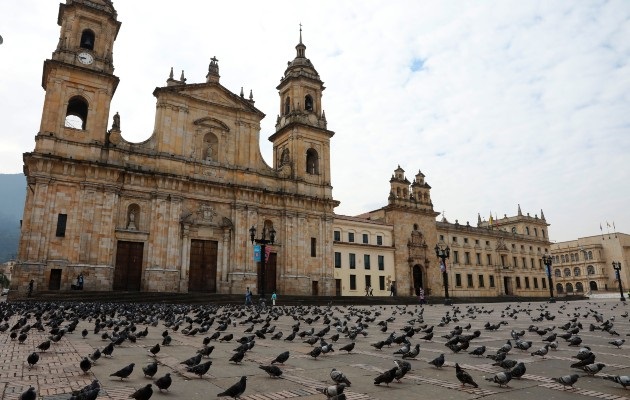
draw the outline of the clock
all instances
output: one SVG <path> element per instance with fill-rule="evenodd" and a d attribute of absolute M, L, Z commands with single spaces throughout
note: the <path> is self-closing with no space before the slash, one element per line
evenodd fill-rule
<path fill-rule="evenodd" d="M 77 55 L 77 57 L 79 62 L 86 65 L 92 64 L 94 60 L 94 58 L 91 53 L 87 52 L 82 52 Z"/>

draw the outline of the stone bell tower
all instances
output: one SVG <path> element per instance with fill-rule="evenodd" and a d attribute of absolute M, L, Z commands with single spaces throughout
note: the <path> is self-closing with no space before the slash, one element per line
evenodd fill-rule
<path fill-rule="evenodd" d="M 295 59 L 289 62 L 281 81 L 277 88 L 279 92 L 280 112 L 277 118 L 276 132 L 268 138 L 273 142 L 274 154 L 274 168 L 280 171 L 282 176 L 303 183 L 301 187 L 305 194 L 331 198 L 332 192 L 330 170 L 330 139 L 335 133 L 327 129 L 327 123 L 322 106 L 322 94 L 325 88 L 323 83 L 311 61 L 305 55 L 306 46 L 302 43 L 302 33 L 300 27 L 300 36 Z"/>

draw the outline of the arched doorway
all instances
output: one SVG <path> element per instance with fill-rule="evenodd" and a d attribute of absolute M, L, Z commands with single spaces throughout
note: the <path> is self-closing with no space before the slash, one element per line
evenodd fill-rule
<path fill-rule="evenodd" d="M 423 284 L 422 269 L 419 265 L 415 265 L 413 268 L 413 283 L 414 291 L 415 295 L 419 295 L 419 288 L 423 288 Z"/>
<path fill-rule="evenodd" d="M 581 282 L 577 282 L 576 285 L 576 292 L 581 293 L 584 291 L 583 284 Z"/>
<path fill-rule="evenodd" d="M 589 286 L 590 290 L 592 291 L 596 291 L 598 290 L 598 286 L 596 282 L 594 281 L 590 281 Z"/>
<path fill-rule="evenodd" d="M 567 283 L 566 286 L 566 292 L 569 294 L 573 293 L 573 285 L 571 283 Z"/>
<path fill-rule="evenodd" d="M 556 286 L 556 290 L 558 294 L 560 294 L 564 293 L 564 288 L 562 284 L 560 283 L 559 282 Z"/>

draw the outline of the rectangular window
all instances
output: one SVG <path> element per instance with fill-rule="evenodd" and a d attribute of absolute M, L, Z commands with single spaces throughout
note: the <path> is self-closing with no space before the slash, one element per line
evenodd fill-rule
<path fill-rule="evenodd" d="M 488 266 L 492 265 L 492 256 L 489 254 L 487 254 L 487 265 L 490 265 Z"/>
<path fill-rule="evenodd" d="M 67 220 L 67 214 L 58 214 L 58 218 L 56 232 L 56 237 L 65 237 L 66 228 Z"/>
<path fill-rule="evenodd" d="M 316 257 L 316 242 L 317 242 L 316 238 L 311 238 L 311 257 Z"/>
<path fill-rule="evenodd" d="M 481 265 L 481 253 L 476 253 L 476 263 L 477 265 Z"/>
<path fill-rule="evenodd" d="M 539 269 L 540 269 L 544 268 L 542 266 L 542 260 L 540 259 L 538 260 L 539 264 Z"/>
<path fill-rule="evenodd" d="M 378 269 L 382 271 L 384 270 L 384 256 L 382 255 L 378 255 Z"/>
<path fill-rule="evenodd" d="M 534 269 L 535 267 L 535 263 L 534 258 L 531 258 L 530 261 L 531 261 L 530 266 L 531 264 L 531 269 Z"/>
<path fill-rule="evenodd" d="M 475 239 L 475 244 L 478 245 L 479 245 L 479 239 Z"/>
<path fill-rule="evenodd" d="M 490 241 L 486 241 L 485 244 L 486 242 L 486 246 L 490 246 Z"/>
<path fill-rule="evenodd" d="M 385 290 L 385 276 L 379 276 L 379 290 Z"/>
<path fill-rule="evenodd" d="M 453 243 L 457 243 L 458 238 L 457 237 L 453 237 Z"/>
<path fill-rule="evenodd" d="M 516 288 L 519 289 L 521 288 L 521 282 L 520 277 L 516 277 Z"/>
<path fill-rule="evenodd" d="M 440 241 L 444 241 L 444 235 L 440 235 L 440 237 L 439 235 Z"/>
<path fill-rule="evenodd" d="M 478 277 L 479 287 L 481 288 L 485 287 L 484 279 L 484 275 L 478 275 Z"/>
<path fill-rule="evenodd" d="M 334 260 L 334 264 L 335 268 L 341 268 L 341 254 L 340 252 L 336 252 L 334 253 L 335 257 Z"/>
<path fill-rule="evenodd" d="M 471 274 L 467 274 L 467 282 L 468 288 L 472 288 L 474 287 L 473 280 L 473 275 Z"/>
<path fill-rule="evenodd" d="M 526 268 L 526 259 L 524 256 L 522 259 L 522 267 L 525 268 Z"/>
<path fill-rule="evenodd" d="M 501 258 L 501 266 L 505 267 L 506 265 L 506 255 L 502 255 L 500 256 Z"/>
<path fill-rule="evenodd" d="M 353 232 L 349 232 L 348 235 L 348 242 L 353 243 L 354 241 L 354 234 Z"/>
<path fill-rule="evenodd" d="M 383 245 L 383 237 L 379 235 L 377 235 L 377 245 Z"/>
<path fill-rule="evenodd" d="M 365 285 L 366 289 L 371 287 L 371 276 L 369 275 L 365 275 Z"/>
<path fill-rule="evenodd" d="M 494 275 L 493 277 L 493 275 L 489 275 L 489 286 L 493 288 L 495 287 Z"/>
<path fill-rule="evenodd" d="M 530 287 L 529 277 L 525 277 L 524 280 L 525 278 L 525 288 L 527 289 L 531 288 Z"/>
<path fill-rule="evenodd" d="M 350 290 L 356 290 L 356 275 L 350 275 Z"/>
<path fill-rule="evenodd" d="M 370 263 L 370 255 L 368 254 L 364 254 L 364 266 L 367 271 L 368 268 L 369 270 L 371 266 Z"/>
<path fill-rule="evenodd" d="M 349 253 L 349 265 L 350 269 L 355 269 L 356 267 L 356 257 L 354 253 Z"/>
<path fill-rule="evenodd" d="M 465 263 L 466 265 L 470 265 L 470 254 L 469 252 L 465 252 Z"/>
<path fill-rule="evenodd" d="M 464 238 L 464 244 L 468 244 L 468 238 Z"/>
<path fill-rule="evenodd" d="M 339 231 L 334 231 L 334 241 L 338 242 L 341 241 L 341 232 Z"/>
<path fill-rule="evenodd" d="M 518 267 L 517 262 L 517 257 L 513 257 L 513 265 L 515 268 Z"/>
<path fill-rule="evenodd" d="M 542 288 L 545 289 L 547 288 L 547 283 L 545 279 L 543 278 L 542 280 L 541 278 Z"/>
<path fill-rule="evenodd" d="M 369 238 L 368 234 L 363 234 L 362 237 L 362 242 L 365 244 L 369 244 Z"/>
<path fill-rule="evenodd" d="M 455 281 L 456 281 L 455 283 L 457 287 L 461 287 L 462 285 L 461 278 L 461 274 L 457 273 L 455 276 Z"/>
<path fill-rule="evenodd" d="M 534 288 L 537 289 L 539 288 L 538 281 L 537 277 L 535 277 L 533 278 Z"/>
<path fill-rule="evenodd" d="M 453 251 L 453 262 L 454 264 L 458 264 L 459 262 L 459 258 L 458 251 Z"/>

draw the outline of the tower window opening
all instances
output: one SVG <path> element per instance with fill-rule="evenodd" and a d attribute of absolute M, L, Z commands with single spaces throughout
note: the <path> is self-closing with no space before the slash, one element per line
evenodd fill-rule
<path fill-rule="evenodd" d="M 92 50 L 93 50 L 94 46 L 95 37 L 94 33 L 91 30 L 87 29 L 82 32 L 80 43 L 80 47 L 85 49 Z"/>
<path fill-rule="evenodd" d="M 68 104 L 67 109 L 65 123 L 65 127 L 76 129 L 85 130 L 86 128 L 88 112 L 88 104 L 86 100 L 79 96 L 74 96 L 76 97 L 71 98 Z"/>
<path fill-rule="evenodd" d="M 311 148 L 311 149 L 307 150 L 306 155 L 306 171 L 308 174 L 312 174 L 314 175 L 319 174 L 318 168 L 319 170 L 318 161 L 319 163 L 318 156 L 318 155 L 316 150 Z"/>
<path fill-rule="evenodd" d="M 289 114 L 290 110 L 290 97 L 286 97 L 285 101 L 284 110 L 284 115 Z"/>
<path fill-rule="evenodd" d="M 314 110 L 313 107 L 313 99 L 310 95 L 306 95 L 305 98 L 304 102 L 305 106 L 305 110 L 311 112 Z"/>

